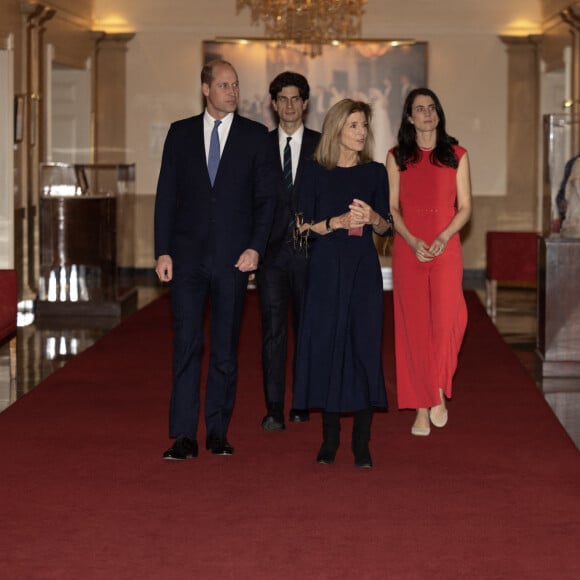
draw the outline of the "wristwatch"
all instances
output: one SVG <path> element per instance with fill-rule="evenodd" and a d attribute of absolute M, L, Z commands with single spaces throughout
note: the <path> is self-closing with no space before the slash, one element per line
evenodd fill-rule
<path fill-rule="evenodd" d="M 326 234 L 331 233 L 335 231 L 334 228 L 331 227 L 330 222 L 332 218 L 333 217 L 329 217 L 326 221 Z"/>

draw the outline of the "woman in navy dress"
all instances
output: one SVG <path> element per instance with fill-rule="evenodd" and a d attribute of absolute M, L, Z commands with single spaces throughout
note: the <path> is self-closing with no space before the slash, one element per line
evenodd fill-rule
<path fill-rule="evenodd" d="M 293 408 L 319 408 L 323 410 L 323 442 L 317 457 L 319 463 L 332 464 L 339 446 L 340 413 L 354 413 L 352 444 L 356 467 L 372 467 L 369 443 L 373 407 L 387 408 L 387 403 L 381 356 L 383 309 L 382 275 L 372 233 L 384 235 L 391 229 L 387 175 L 384 165 L 372 161 L 371 107 L 366 103 L 345 99 L 333 105 L 325 117 L 321 138 L 312 162 L 305 167 L 298 199 L 300 232 L 311 240 L 308 279 L 297 350 Z"/>

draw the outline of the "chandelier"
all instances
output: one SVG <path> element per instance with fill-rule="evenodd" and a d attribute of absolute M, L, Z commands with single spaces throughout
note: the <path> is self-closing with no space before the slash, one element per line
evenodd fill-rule
<path fill-rule="evenodd" d="M 237 14 L 246 7 L 250 8 L 252 24 L 264 23 L 266 35 L 285 44 L 299 44 L 303 52 L 313 57 L 321 54 L 323 45 L 345 42 L 361 35 L 361 21 L 366 0 L 236 0 Z"/>

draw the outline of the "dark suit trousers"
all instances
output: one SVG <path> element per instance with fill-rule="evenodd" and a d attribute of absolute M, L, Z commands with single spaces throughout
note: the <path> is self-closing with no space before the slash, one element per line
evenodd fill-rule
<path fill-rule="evenodd" d="M 278 414 L 283 412 L 285 393 L 289 308 L 291 303 L 294 338 L 296 347 L 297 331 L 306 284 L 307 262 L 306 257 L 295 253 L 289 244 L 283 246 L 275 259 L 261 266 L 257 274 L 257 286 L 261 305 L 262 325 L 262 357 L 263 379 L 266 404 L 268 412 Z"/>
<path fill-rule="evenodd" d="M 210 356 L 205 397 L 205 415 L 207 436 L 225 437 L 227 432 L 234 404 L 237 378 L 237 352 L 244 299 L 246 294 L 248 274 L 240 272 L 232 267 L 217 272 L 201 264 L 181 267 L 174 264 L 174 275 L 171 285 L 171 296 L 174 336 L 173 371 L 173 387 L 171 399 L 169 428 L 171 438 L 184 435 L 196 440 L 200 403 L 201 360 L 204 342 L 203 322 L 208 300 L 211 304 L 210 319 Z"/>

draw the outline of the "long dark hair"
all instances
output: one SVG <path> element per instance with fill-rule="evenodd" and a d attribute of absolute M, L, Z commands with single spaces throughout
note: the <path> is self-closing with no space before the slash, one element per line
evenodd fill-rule
<path fill-rule="evenodd" d="M 414 125 L 408 120 L 412 113 L 412 106 L 417 96 L 430 96 L 434 103 L 439 120 L 436 130 L 436 144 L 430 155 L 430 162 L 439 166 L 444 165 L 454 168 L 458 168 L 458 159 L 452 146 L 458 143 L 457 139 L 447 134 L 445 126 L 445 115 L 437 95 L 429 89 L 423 87 L 411 90 L 405 100 L 400 127 L 398 133 L 398 143 L 394 150 L 394 156 L 400 171 L 404 171 L 409 163 L 416 163 L 419 159 L 420 151 L 416 141 L 416 130 Z"/>

